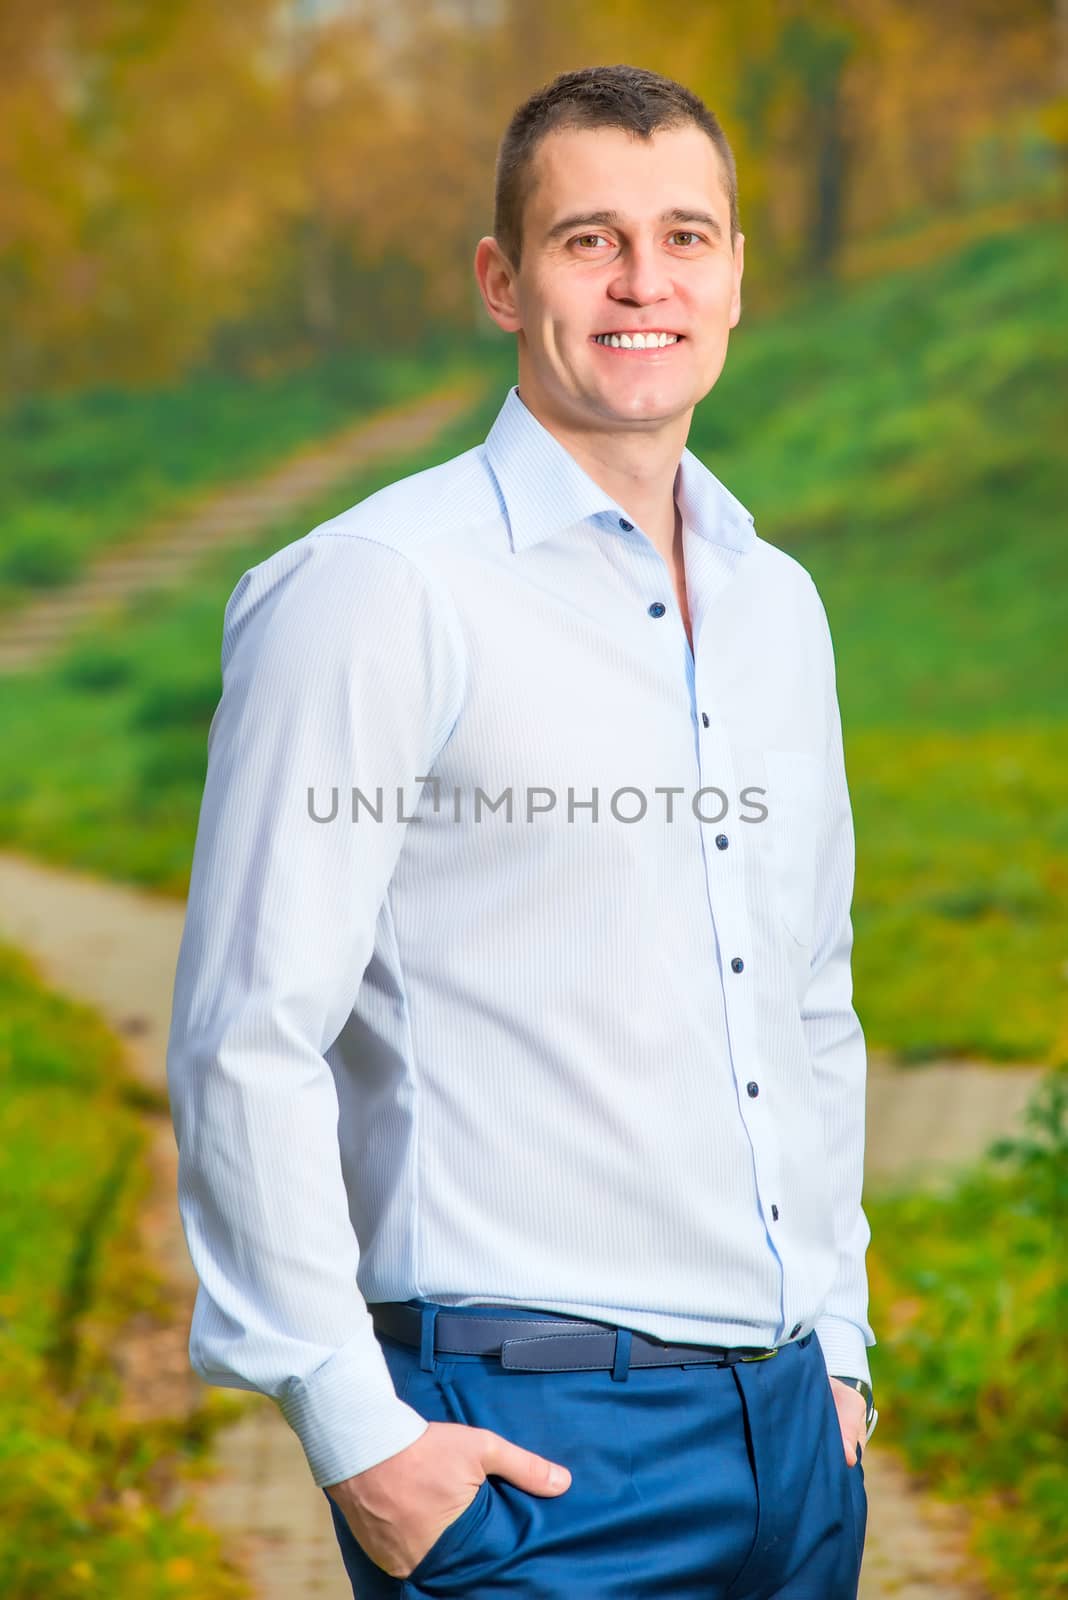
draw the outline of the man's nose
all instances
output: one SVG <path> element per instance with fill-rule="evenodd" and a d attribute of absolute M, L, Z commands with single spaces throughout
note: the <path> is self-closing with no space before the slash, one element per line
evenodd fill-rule
<path fill-rule="evenodd" d="M 617 271 L 608 287 L 608 291 L 612 298 L 637 304 L 650 304 L 665 299 L 671 292 L 670 278 L 665 260 L 655 246 L 640 243 L 628 246 L 620 255 Z"/>

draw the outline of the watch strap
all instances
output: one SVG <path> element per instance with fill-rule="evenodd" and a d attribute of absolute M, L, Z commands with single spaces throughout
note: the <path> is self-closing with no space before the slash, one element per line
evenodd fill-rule
<path fill-rule="evenodd" d="M 865 1445 L 869 1441 L 878 1418 L 878 1412 L 875 1408 L 872 1387 L 866 1380 L 846 1375 L 832 1374 L 837 1380 L 857 1390 L 865 1400 L 866 1406 L 866 1432 Z"/>

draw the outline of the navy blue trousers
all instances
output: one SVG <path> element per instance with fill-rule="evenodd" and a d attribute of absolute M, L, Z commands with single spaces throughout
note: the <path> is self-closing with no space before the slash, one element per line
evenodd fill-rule
<path fill-rule="evenodd" d="M 823 1357 L 814 1334 L 765 1360 L 728 1367 L 698 1366 L 630 1368 L 622 1378 L 607 1370 L 537 1373 L 504 1369 L 495 1356 L 435 1356 L 433 1370 L 422 1370 L 419 1351 L 383 1336 L 380 1341 L 398 1394 L 427 1419 L 485 1427 L 571 1470 L 571 1486 L 555 1498 L 538 1497 L 495 1475 L 484 1480 L 471 1504 L 447 1527 L 407 1579 L 392 1578 L 366 1556 L 332 1499 L 327 1495 L 344 1564 L 357 1600 L 414 1600 L 421 1596 L 461 1600 L 752 1600 L 855 1600 L 868 1513 L 862 1463 L 849 1467 Z M 499 1314 L 491 1307 L 463 1307 L 466 1313 Z M 508 1307 L 509 1316 L 544 1314 Z"/>

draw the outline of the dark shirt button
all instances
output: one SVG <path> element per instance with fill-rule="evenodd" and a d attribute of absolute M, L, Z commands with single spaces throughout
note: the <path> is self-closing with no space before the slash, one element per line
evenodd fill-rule
<path fill-rule="evenodd" d="M 620 517 L 619 522 L 620 528 L 624 531 L 633 531 L 633 524 L 625 519 Z"/>
<path fill-rule="evenodd" d="M 759 1085 L 754 1081 L 750 1081 L 747 1085 L 747 1092 L 749 1096 L 755 1098 L 759 1093 Z"/>
<path fill-rule="evenodd" d="M 722 851 L 728 848 L 729 842 L 728 838 L 725 834 L 716 835 L 715 842 L 718 849 Z"/>
<path fill-rule="evenodd" d="M 778 1220 L 779 1216 L 779 1211 L 777 1205 L 773 1204 L 771 1208 L 772 1216 L 773 1220 Z"/>
<path fill-rule="evenodd" d="M 706 712 L 701 713 L 703 726 L 707 728 L 710 724 L 710 720 Z"/>
<path fill-rule="evenodd" d="M 666 608 L 664 604 L 660 602 L 654 602 L 648 608 L 649 615 L 655 618 L 660 618 L 665 614 Z"/>
<path fill-rule="evenodd" d="M 794 1326 L 790 1335 L 791 1339 L 795 1338 L 800 1333 L 802 1325 L 799 1323 Z"/>
<path fill-rule="evenodd" d="M 731 961 L 730 965 L 733 972 L 738 973 L 742 972 L 744 968 L 744 963 L 742 959 L 738 957 L 734 957 Z"/>

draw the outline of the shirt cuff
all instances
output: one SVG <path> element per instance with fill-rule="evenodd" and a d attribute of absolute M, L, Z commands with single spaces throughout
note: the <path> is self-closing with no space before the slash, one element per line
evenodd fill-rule
<path fill-rule="evenodd" d="M 365 1339 L 354 1339 L 340 1348 L 305 1379 L 292 1379 L 277 1398 L 279 1408 L 302 1444 L 316 1486 L 326 1488 L 378 1464 L 412 1444 L 428 1429 L 428 1421 L 397 1396 L 385 1358 L 376 1339 L 370 1352 Z"/>
<path fill-rule="evenodd" d="M 828 1374 L 859 1378 L 871 1385 L 871 1374 L 863 1334 L 856 1324 L 835 1315 L 824 1315 L 816 1320 L 815 1330 L 825 1361 Z"/>

